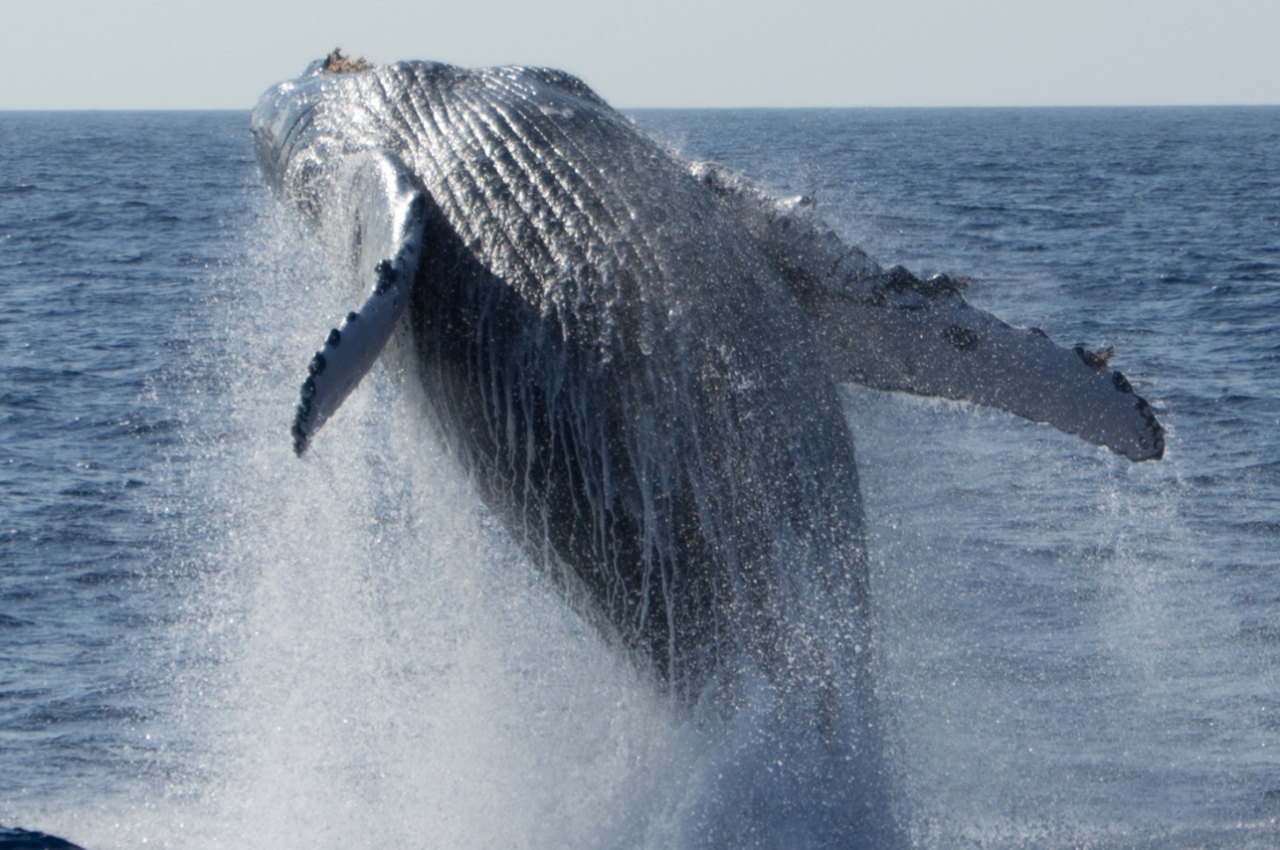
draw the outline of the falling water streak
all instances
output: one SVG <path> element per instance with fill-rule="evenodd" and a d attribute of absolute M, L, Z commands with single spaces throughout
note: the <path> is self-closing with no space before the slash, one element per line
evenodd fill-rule
<path fill-rule="evenodd" d="M 216 754 L 202 800 L 210 838 L 312 848 L 345 843 L 358 833 L 361 842 L 450 847 L 589 847 L 665 834 L 689 795 L 700 795 L 698 763 L 714 757 L 698 731 L 674 723 L 664 702 L 570 610 L 511 543 L 422 425 L 418 383 L 380 366 L 328 427 L 329 436 L 300 462 L 281 435 L 292 394 L 278 391 L 297 380 L 297 360 L 313 336 L 297 329 L 326 326 L 344 307 L 337 299 L 298 309 L 297 289 L 334 290 L 319 259 L 300 248 L 291 224 L 272 218 L 279 235 L 261 240 L 249 265 L 259 291 L 232 307 L 227 330 L 240 379 L 228 390 L 237 425 L 209 470 L 209 511 L 225 515 L 225 536 L 215 555 L 223 570 L 200 602 L 219 662 L 216 677 L 186 684 L 186 711 Z M 254 336 L 236 343 L 250 325 Z"/>

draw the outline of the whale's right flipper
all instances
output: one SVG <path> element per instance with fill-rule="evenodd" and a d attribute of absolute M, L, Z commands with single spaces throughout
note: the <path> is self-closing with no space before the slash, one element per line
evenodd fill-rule
<path fill-rule="evenodd" d="M 351 233 L 328 234 L 329 238 L 350 239 L 353 276 L 370 293 L 357 312 L 349 313 L 341 326 L 330 331 L 323 348 L 311 360 L 292 428 L 294 451 L 301 457 L 314 434 L 340 406 L 376 361 L 408 304 L 421 250 L 426 203 L 423 192 L 403 168 L 388 157 L 380 155 L 364 159 L 337 187 L 348 196 L 341 208 L 355 210 L 354 227 Z"/>
<path fill-rule="evenodd" d="M 816 213 L 812 197 L 777 198 L 735 173 L 711 163 L 693 164 L 692 174 L 735 212 L 792 290 L 810 318 L 838 380 L 876 388 L 969 401 L 1001 409 L 1107 447 L 1135 461 L 1162 458 L 1165 434 L 1148 402 L 1136 395 L 1122 373 L 1108 369 L 1109 353 L 1057 347 L 1041 330 L 1012 327 L 997 317 L 969 305 L 961 294 L 967 282 L 940 275 L 922 281 L 900 266 L 884 270 L 859 249 L 847 246 Z"/>

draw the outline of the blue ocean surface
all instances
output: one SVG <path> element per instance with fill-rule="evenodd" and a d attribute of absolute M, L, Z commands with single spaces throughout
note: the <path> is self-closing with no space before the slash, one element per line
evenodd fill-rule
<path fill-rule="evenodd" d="M 375 369 L 303 461 L 292 456 L 288 428 L 308 358 L 354 301 L 300 228 L 282 215 L 257 176 L 244 112 L 216 113 L 0 113 L 0 824 L 60 834 L 94 850 L 130 847 L 663 847 L 664 824 L 723 780 L 733 761 L 691 757 L 681 724 L 563 603 L 511 544 L 415 414 L 414 388 L 391 368 Z M 877 690 L 884 712 L 897 814 L 917 848 L 1275 848 L 1280 838 L 1280 108 L 639 111 L 634 120 L 683 157 L 717 159 L 780 193 L 813 193 L 824 219 L 883 264 L 971 278 L 968 300 L 1012 323 L 1041 327 L 1059 344 L 1105 348 L 1168 429 L 1166 459 L 1137 465 L 1047 427 L 969 405 L 849 388 L 841 390 L 858 452 L 872 563 Z"/>

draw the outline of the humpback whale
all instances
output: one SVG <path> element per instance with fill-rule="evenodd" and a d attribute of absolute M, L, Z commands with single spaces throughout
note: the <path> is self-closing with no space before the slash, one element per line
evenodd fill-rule
<path fill-rule="evenodd" d="M 1161 458 L 1165 441 L 1153 412 L 1103 354 L 1057 346 L 1038 330 L 1013 327 L 964 301 L 965 281 L 942 275 L 922 279 L 900 267 L 884 268 L 840 239 L 807 198 L 783 198 L 714 163 L 684 163 L 568 73 L 528 67 L 465 69 L 428 61 L 352 67 L 318 61 L 300 77 L 266 91 L 252 113 L 252 131 L 261 172 L 275 196 L 313 231 L 353 292 L 353 308 L 310 360 L 292 430 L 295 451 L 303 456 L 379 356 L 394 335 L 408 342 L 393 347 L 423 386 L 423 414 L 509 535 L 584 617 L 641 668 L 680 711 L 725 721 L 755 710 L 770 740 L 783 776 L 818 778 L 845 789 L 803 811 L 827 844 L 876 833 L 901 843 L 887 815 L 871 673 L 870 597 L 857 466 L 837 387 L 842 382 L 990 405 L 1063 430 L 1137 460 Z M 747 789 L 743 799 L 787 808 L 795 797 L 777 803 Z M 726 825 L 708 844 L 733 844 Z"/>

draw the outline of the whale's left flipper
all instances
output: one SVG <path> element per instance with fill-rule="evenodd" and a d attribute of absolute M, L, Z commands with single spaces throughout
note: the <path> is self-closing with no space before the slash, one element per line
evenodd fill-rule
<path fill-rule="evenodd" d="M 355 210 L 354 227 L 350 233 L 326 234 L 329 239 L 346 239 L 350 241 L 351 278 L 370 292 L 359 310 L 348 314 L 341 326 L 330 331 L 324 346 L 311 360 L 292 428 L 295 453 L 302 455 L 311 438 L 351 393 L 376 360 L 408 304 L 416 272 L 422 240 L 426 198 L 408 172 L 386 155 L 369 155 L 331 189 L 348 195 L 343 208 Z"/>
<path fill-rule="evenodd" d="M 1122 373 L 1106 368 L 1111 353 L 1058 347 L 1039 329 L 1013 327 L 991 314 L 970 306 L 960 294 L 960 283 L 943 276 L 921 281 L 897 266 L 884 275 L 871 301 L 834 291 L 817 291 L 806 299 L 807 310 L 839 379 L 876 388 L 969 401 L 1008 411 L 1033 421 L 1049 423 L 1065 432 L 1113 450 L 1136 462 L 1163 457 L 1164 432 L 1148 402 L 1136 395 Z"/>
<path fill-rule="evenodd" d="M 1012 327 L 997 317 L 969 305 L 961 294 L 966 282 L 939 275 L 922 281 L 900 266 L 884 270 L 859 249 L 848 247 L 816 213 L 812 198 L 777 198 L 734 172 L 711 163 L 695 163 L 691 172 L 737 214 L 788 284 L 807 313 L 838 380 L 876 388 L 969 401 L 1001 409 L 1107 447 L 1135 461 L 1162 458 L 1164 434 L 1149 403 L 1135 394 L 1123 375 L 1106 367 L 1111 353 L 1057 347 L 1041 330 Z"/>

